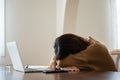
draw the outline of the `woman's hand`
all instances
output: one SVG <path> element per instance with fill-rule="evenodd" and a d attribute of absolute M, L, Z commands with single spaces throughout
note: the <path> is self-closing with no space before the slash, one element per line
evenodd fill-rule
<path fill-rule="evenodd" d="M 73 73 L 74 72 L 80 72 L 80 71 L 77 67 L 71 66 L 73 67 L 66 67 L 61 69 L 65 70 L 69 70 L 68 71 Z"/>
<path fill-rule="evenodd" d="M 56 69 L 57 63 L 57 59 L 55 55 L 51 60 L 49 64 L 49 68 L 52 69 Z"/>

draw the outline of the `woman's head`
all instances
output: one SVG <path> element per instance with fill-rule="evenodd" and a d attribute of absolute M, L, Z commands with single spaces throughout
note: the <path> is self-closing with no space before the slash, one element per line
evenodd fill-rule
<path fill-rule="evenodd" d="M 83 50 L 87 48 L 88 45 L 89 47 L 89 42 L 83 38 L 73 34 L 65 34 L 63 35 L 59 36 L 61 37 L 56 38 L 54 46 L 56 57 L 57 55 L 58 59 L 62 59 L 66 57 L 70 54 L 74 54 Z"/>

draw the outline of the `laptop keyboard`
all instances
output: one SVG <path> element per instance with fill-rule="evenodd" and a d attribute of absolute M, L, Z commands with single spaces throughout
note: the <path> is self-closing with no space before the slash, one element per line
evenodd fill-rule
<path fill-rule="evenodd" d="M 43 72 L 40 70 L 28 68 L 25 68 L 25 72 Z"/>

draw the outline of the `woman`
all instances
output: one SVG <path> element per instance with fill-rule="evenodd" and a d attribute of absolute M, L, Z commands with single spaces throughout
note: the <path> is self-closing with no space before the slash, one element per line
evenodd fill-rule
<path fill-rule="evenodd" d="M 90 39 L 86 39 L 82 37 L 72 34 L 65 34 L 63 35 L 59 36 L 61 37 L 56 38 L 54 46 L 55 54 L 55 55 L 52 59 L 50 63 L 50 68 L 55 69 L 56 67 L 60 67 L 66 69 L 70 71 L 83 71 L 81 70 L 88 71 L 116 71 L 116 69 L 113 61 L 106 47 L 98 41 L 97 41 L 94 39 L 90 37 L 88 38 Z"/>

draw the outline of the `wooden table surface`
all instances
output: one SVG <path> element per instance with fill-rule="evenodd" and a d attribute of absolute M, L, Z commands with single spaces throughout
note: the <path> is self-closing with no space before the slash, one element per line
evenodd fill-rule
<path fill-rule="evenodd" d="M 86 72 L 72 73 L 50 73 L 48 74 L 40 72 L 34 73 L 25 73 L 12 70 L 4 69 L 0 68 L 0 80 L 120 80 L 120 72 Z"/>

